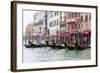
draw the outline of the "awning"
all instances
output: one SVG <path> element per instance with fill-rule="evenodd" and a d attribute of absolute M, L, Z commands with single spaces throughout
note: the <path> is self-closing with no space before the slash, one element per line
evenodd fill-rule
<path fill-rule="evenodd" d="M 90 35 L 91 35 L 91 31 L 89 29 L 88 31 L 84 31 L 83 34 L 84 37 L 86 37 Z"/>
<path fill-rule="evenodd" d="M 58 36 L 61 38 L 69 38 L 70 37 L 70 33 L 68 32 L 63 32 L 65 33 L 60 33 Z"/>
<path fill-rule="evenodd" d="M 63 35 L 67 38 L 70 38 L 71 34 L 72 33 L 67 32 Z"/>
<path fill-rule="evenodd" d="M 58 34 L 57 37 L 62 38 L 64 38 L 64 35 L 62 34 Z"/>

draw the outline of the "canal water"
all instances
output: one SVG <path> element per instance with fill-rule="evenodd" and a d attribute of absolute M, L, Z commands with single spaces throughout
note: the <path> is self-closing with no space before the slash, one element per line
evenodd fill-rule
<path fill-rule="evenodd" d="M 48 47 L 38 48 L 27 48 L 23 47 L 23 63 L 28 63 L 37 62 L 41 62 L 56 61 L 63 61 L 67 60 L 65 61 L 70 60 L 86 60 L 91 58 L 91 51 L 90 50 L 92 49 L 88 48 L 83 50 L 74 50 L 76 49 L 72 50 L 68 50 L 67 48 L 61 49 L 56 49 Z"/>

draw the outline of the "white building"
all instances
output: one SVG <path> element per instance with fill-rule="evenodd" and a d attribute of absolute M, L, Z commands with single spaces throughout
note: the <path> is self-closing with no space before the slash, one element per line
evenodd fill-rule
<path fill-rule="evenodd" d="M 66 32 L 66 19 L 65 12 L 57 11 L 51 11 L 47 13 L 48 17 L 48 22 L 47 22 L 49 33 L 50 36 L 55 35 L 56 35 L 56 38 L 50 38 L 52 42 L 52 40 L 53 40 L 58 43 L 59 43 L 59 42 L 61 38 L 58 37 L 59 34 L 62 33 Z"/>
<path fill-rule="evenodd" d="M 66 12 L 60 12 L 60 33 L 62 33 L 66 32 L 66 18 L 65 13 L 68 13 Z"/>
<path fill-rule="evenodd" d="M 48 21 L 47 24 L 49 32 L 49 35 L 57 35 L 55 34 L 59 33 L 60 23 L 60 15 L 59 17 L 60 13 L 61 12 L 55 11 L 50 11 L 47 13 L 48 17 L 47 16 Z"/>

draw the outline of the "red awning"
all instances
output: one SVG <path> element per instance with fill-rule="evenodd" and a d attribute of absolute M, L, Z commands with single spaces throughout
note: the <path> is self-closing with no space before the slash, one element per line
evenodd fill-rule
<path fill-rule="evenodd" d="M 83 34 L 88 35 L 91 33 L 89 32 L 83 32 Z"/>
<path fill-rule="evenodd" d="M 57 37 L 62 38 L 64 38 L 64 35 L 62 34 L 58 34 Z"/>
<path fill-rule="evenodd" d="M 69 38 L 71 36 L 69 32 L 66 32 L 63 34 L 65 38 Z"/>
<path fill-rule="evenodd" d="M 88 31 L 84 31 L 83 33 L 84 37 L 88 37 L 86 36 L 91 35 L 91 31 L 90 30 Z"/>

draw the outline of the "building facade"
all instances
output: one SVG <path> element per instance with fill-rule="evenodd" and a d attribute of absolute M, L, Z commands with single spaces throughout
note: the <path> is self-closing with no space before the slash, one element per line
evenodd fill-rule
<path fill-rule="evenodd" d="M 48 27 L 47 25 L 49 32 L 49 36 L 50 36 L 52 37 L 48 40 L 51 41 L 58 42 L 57 38 L 58 40 L 57 36 L 60 32 L 60 12 L 56 11 L 49 11 L 47 15 L 48 15 L 48 19 L 47 17 L 48 20 L 47 23 Z"/>
<path fill-rule="evenodd" d="M 82 13 L 80 14 L 81 22 L 81 26 L 80 26 L 82 31 L 91 30 L 91 14 L 89 13 Z"/>
<path fill-rule="evenodd" d="M 82 33 L 83 31 L 83 36 L 87 43 L 90 44 L 91 40 L 91 14 L 89 13 L 82 13 L 80 14 L 81 20 L 81 24 L 80 25 Z"/>
<path fill-rule="evenodd" d="M 60 20 L 59 12 L 57 12 L 49 11 L 48 14 L 48 19 L 47 17 L 48 21 L 47 23 L 49 31 L 49 35 L 55 35 L 59 32 Z"/>
<path fill-rule="evenodd" d="M 72 33 L 78 31 L 79 31 L 80 27 L 80 13 L 70 12 L 66 12 L 65 16 L 66 14 L 66 32 L 68 32 Z"/>
<path fill-rule="evenodd" d="M 69 43 L 75 43 L 77 40 L 78 44 L 82 44 L 84 40 L 85 37 L 85 40 L 89 43 L 90 43 L 90 39 L 91 35 L 90 36 L 91 30 L 91 14 L 89 13 L 72 12 L 67 12 L 55 11 L 38 11 L 34 14 L 33 19 L 34 23 L 33 24 L 33 32 L 34 30 L 33 36 L 40 37 L 36 39 L 42 38 L 43 40 L 43 38 L 46 39 L 51 42 L 52 41 L 56 42 L 54 43 L 59 43 L 59 41 L 62 43 L 66 42 Z"/>
<path fill-rule="evenodd" d="M 32 41 L 32 36 L 34 31 L 33 30 L 33 23 L 31 23 L 26 26 L 25 35 L 25 41 L 27 42 L 28 41 Z"/>
<path fill-rule="evenodd" d="M 83 13 L 73 12 L 67 12 L 66 15 L 66 32 L 70 32 L 71 34 L 69 41 L 69 43 L 75 43 L 77 40 L 78 44 L 82 44 L 84 40 L 84 35 L 88 42 L 89 40 L 90 42 L 90 38 L 91 26 L 91 14 L 87 13 Z M 85 31 L 88 31 L 86 34 Z"/>
<path fill-rule="evenodd" d="M 44 39 L 45 36 L 47 36 L 47 12 L 45 11 L 38 11 L 34 14 L 33 19 L 34 23 L 33 24 L 33 29 L 34 31 L 33 36 L 39 37 L 37 39 L 37 40 L 40 39 Z"/>

